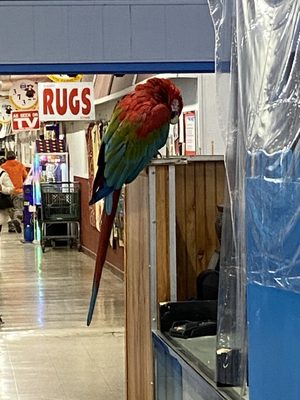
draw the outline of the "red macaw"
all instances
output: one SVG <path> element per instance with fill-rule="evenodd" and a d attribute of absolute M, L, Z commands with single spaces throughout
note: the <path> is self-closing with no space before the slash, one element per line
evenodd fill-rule
<path fill-rule="evenodd" d="M 169 125 L 177 123 L 183 107 L 183 101 L 179 90 L 169 79 L 151 78 L 146 83 L 137 85 L 133 91 L 121 99 L 115 107 L 100 148 L 98 160 L 98 169 L 94 182 L 90 205 L 104 198 L 105 204 L 101 219 L 100 232 L 90 305 L 87 320 L 87 326 L 91 323 L 99 287 L 102 271 L 106 256 L 111 231 L 117 207 L 121 189 L 123 185 L 132 182 L 158 152 L 159 149 L 165 145 L 169 132 Z"/>

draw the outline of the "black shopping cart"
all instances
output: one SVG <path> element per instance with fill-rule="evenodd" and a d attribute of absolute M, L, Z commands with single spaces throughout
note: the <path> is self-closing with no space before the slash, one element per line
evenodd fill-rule
<path fill-rule="evenodd" d="M 41 244 L 43 252 L 47 246 L 55 247 L 58 242 L 66 242 L 70 248 L 76 245 L 79 251 L 81 247 L 80 240 L 80 182 L 57 182 L 53 183 L 41 183 Z"/>

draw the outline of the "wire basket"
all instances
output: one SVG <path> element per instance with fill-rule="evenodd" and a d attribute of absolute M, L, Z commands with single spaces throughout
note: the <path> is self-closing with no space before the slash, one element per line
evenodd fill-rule
<path fill-rule="evenodd" d="M 58 183 L 42 183 L 41 186 L 41 213 L 42 221 L 80 221 L 80 182 L 60 182 Z"/>

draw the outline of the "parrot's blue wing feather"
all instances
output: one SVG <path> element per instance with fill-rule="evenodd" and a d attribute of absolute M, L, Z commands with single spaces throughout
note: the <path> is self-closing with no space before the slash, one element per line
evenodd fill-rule
<path fill-rule="evenodd" d="M 89 203 L 91 205 L 104 198 L 107 196 L 108 196 L 113 192 L 114 188 L 107 186 L 102 187 L 104 188 L 100 188 L 94 192 L 91 199 Z"/>
<path fill-rule="evenodd" d="M 113 193 L 111 192 L 110 194 L 105 197 L 104 203 L 105 207 L 105 212 L 106 210 L 107 215 L 111 215 L 113 202 Z"/>

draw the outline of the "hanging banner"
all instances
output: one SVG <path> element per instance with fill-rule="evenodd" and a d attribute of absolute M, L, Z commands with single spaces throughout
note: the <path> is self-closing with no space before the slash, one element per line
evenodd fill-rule
<path fill-rule="evenodd" d="M 93 82 L 55 83 L 44 82 L 38 84 L 39 109 L 40 121 L 63 121 L 86 120 L 94 120 L 95 118 L 94 95 Z"/>
<path fill-rule="evenodd" d="M 17 111 L 12 111 L 11 114 L 11 124 L 12 130 L 13 132 L 22 131 L 26 131 L 39 130 L 40 127 L 39 114 L 37 110 L 19 111 L 21 110 Z"/>

